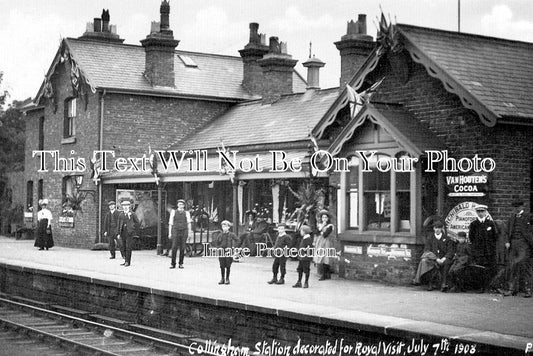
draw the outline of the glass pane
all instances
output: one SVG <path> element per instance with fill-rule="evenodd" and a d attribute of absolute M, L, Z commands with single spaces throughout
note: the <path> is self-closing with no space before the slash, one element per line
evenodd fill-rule
<path fill-rule="evenodd" d="M 398 219 L 400 223 L 399 230 L 409 230 L 410 226 L 410 192 L 398 192 L 397 195 L 398 212 L 399 216 Z"/>
<path fill-rule="evenodd" d="M 410 173 L 408 172 L 398 172 L 396 173 L 397 191 L 409 191 L 410 189 Z"/>
<path fill-rule="evenodd" d="M 389 230 L 390 228 L 391 207 L 390 196 L 390 192 L 369 192 L 371 193 L 364 192 L 365 200 L 365 209 L 367 221 L 367 230 Z"/>
<path fill-rule="evenodd" d="M 351 190 L 349 194 L 349 226 L 354 228 L 359 226 L 358 225 L 358 194 L 357 190 Z"/>

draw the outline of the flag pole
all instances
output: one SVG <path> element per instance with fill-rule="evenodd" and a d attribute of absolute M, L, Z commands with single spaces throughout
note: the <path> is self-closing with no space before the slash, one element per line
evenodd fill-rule
<path fill-rule="evenodd" d="M 460 6 L 461 0 L 458 0 L 458 32 L 461 32 L 460 26 L 460 22 L 461 10 L 460 12 L 461 4 Z"/>

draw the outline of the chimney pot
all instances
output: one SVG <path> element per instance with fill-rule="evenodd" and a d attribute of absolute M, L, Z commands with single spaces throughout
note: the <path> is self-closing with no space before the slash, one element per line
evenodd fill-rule
<path fill-rule="evenodd" d="M 160 32 L 161 26 L 160 22 L 154 21 L 152 21 L 151 24 L 150 34 L 154 34 Z"/>
<path fill-rule="evenodd" d="M 280 42 L 280 50 L 281 54 L 286 54 L 288 53 L 287 44 L 286 42 Z"/>
<path fill-rule="evenodd" d="M 259 24 L 257 23 L 250 23 L 249 26 L 250 32 L 249 39 L 249 43 L 254 43 L 259 44 L 260 40 L 258 33 Z"/>
<path fill-rule="evenodd" d="M 160 7 L 160 19 L 161 21 L 160 30 L 163 31 L 169 30 L 170 27 L 169 22 L 170 5 L 168 1 L 167 0 L 163 0 Z"/>
<path fill-rule="evenodd" d="M 94 32 L 101 32 L 102 26 L 102 20 L 99 18 L 94 18 Z"/>
<path fill-rule="evenodd" d="M 275 36 L 273 36 L 269 38 L 269 52 L 274 53 L 280 53 L 279 38 Z"/>
<path fill-rule="evenodd" d="M 367 34 L 366 15 L 367 14 L 359 14 L 358 16 L 358 20 L 357 22 L 359 26 L 358 27 L 359 32 L 357 33 L 365 35 Z"/>
<path fill-rule="evenodd" d="M 102 32 L 109 32 L 109 24 L 110 18 L 109 11 L 104 9 L 103 9 L 101 17 L 102 19 Z"/>

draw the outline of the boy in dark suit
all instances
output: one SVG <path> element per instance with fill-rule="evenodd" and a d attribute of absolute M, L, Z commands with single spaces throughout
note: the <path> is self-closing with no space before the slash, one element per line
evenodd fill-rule
<path fill-rule="evenodd" d="M 298 250 L 298 255 L 299 263 L 297 268 L 298 274 L 298 279 L 297 283 L 292 288 L 301 288 L 302 286 L 301 282 L 303 273 L 305 273 L 305 281 L 302 288 L 308 288 L 308 283 L 310 271 L 310 264 L 313 258 L 311 253 L 309 249 L 312 248 L 313 240 L 310 235 L 312 231 L 311 227 L 305 225 L 301 225 L 300 232 L 302 239 L 300 242 Z"/>
<path fill-rule="evenodd" d="M 281 253 L 281 256 L 275 256 L 272 267 L 273 279 L 266 283 L 271 284 L 276 284 L 280 285 L 284 284 L 284 277 L 286 273 L 286 264 L 287 256 Z M 278 250 L 282 250 L 286 247 L 290 246 L 292 240 L 290 235 L 286 234 L 285 230 L 286 226 L 283 222 L 278 225 L 278 235 L 275 242 L 273 247 L 274 251 Z M 278 269 L 281 274 L 280 280 L 277 279 Z"/>

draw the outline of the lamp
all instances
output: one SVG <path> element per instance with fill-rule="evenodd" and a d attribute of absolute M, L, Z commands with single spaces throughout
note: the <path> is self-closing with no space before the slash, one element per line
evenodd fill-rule
<path fill-rule="evenodd" d="M 93 195 L 94 200 L 96 191 L 91 189 L 80 189 L 83 183 L 83 178 L 84 178 L 83 174 L 74 174 L 76 175 L 71 175 L 74 180 L 76 188 L 76 192 L 81 193 L 81 196 L 82 200 L 86 200 L 85 199 L 89 194 Z"/>

